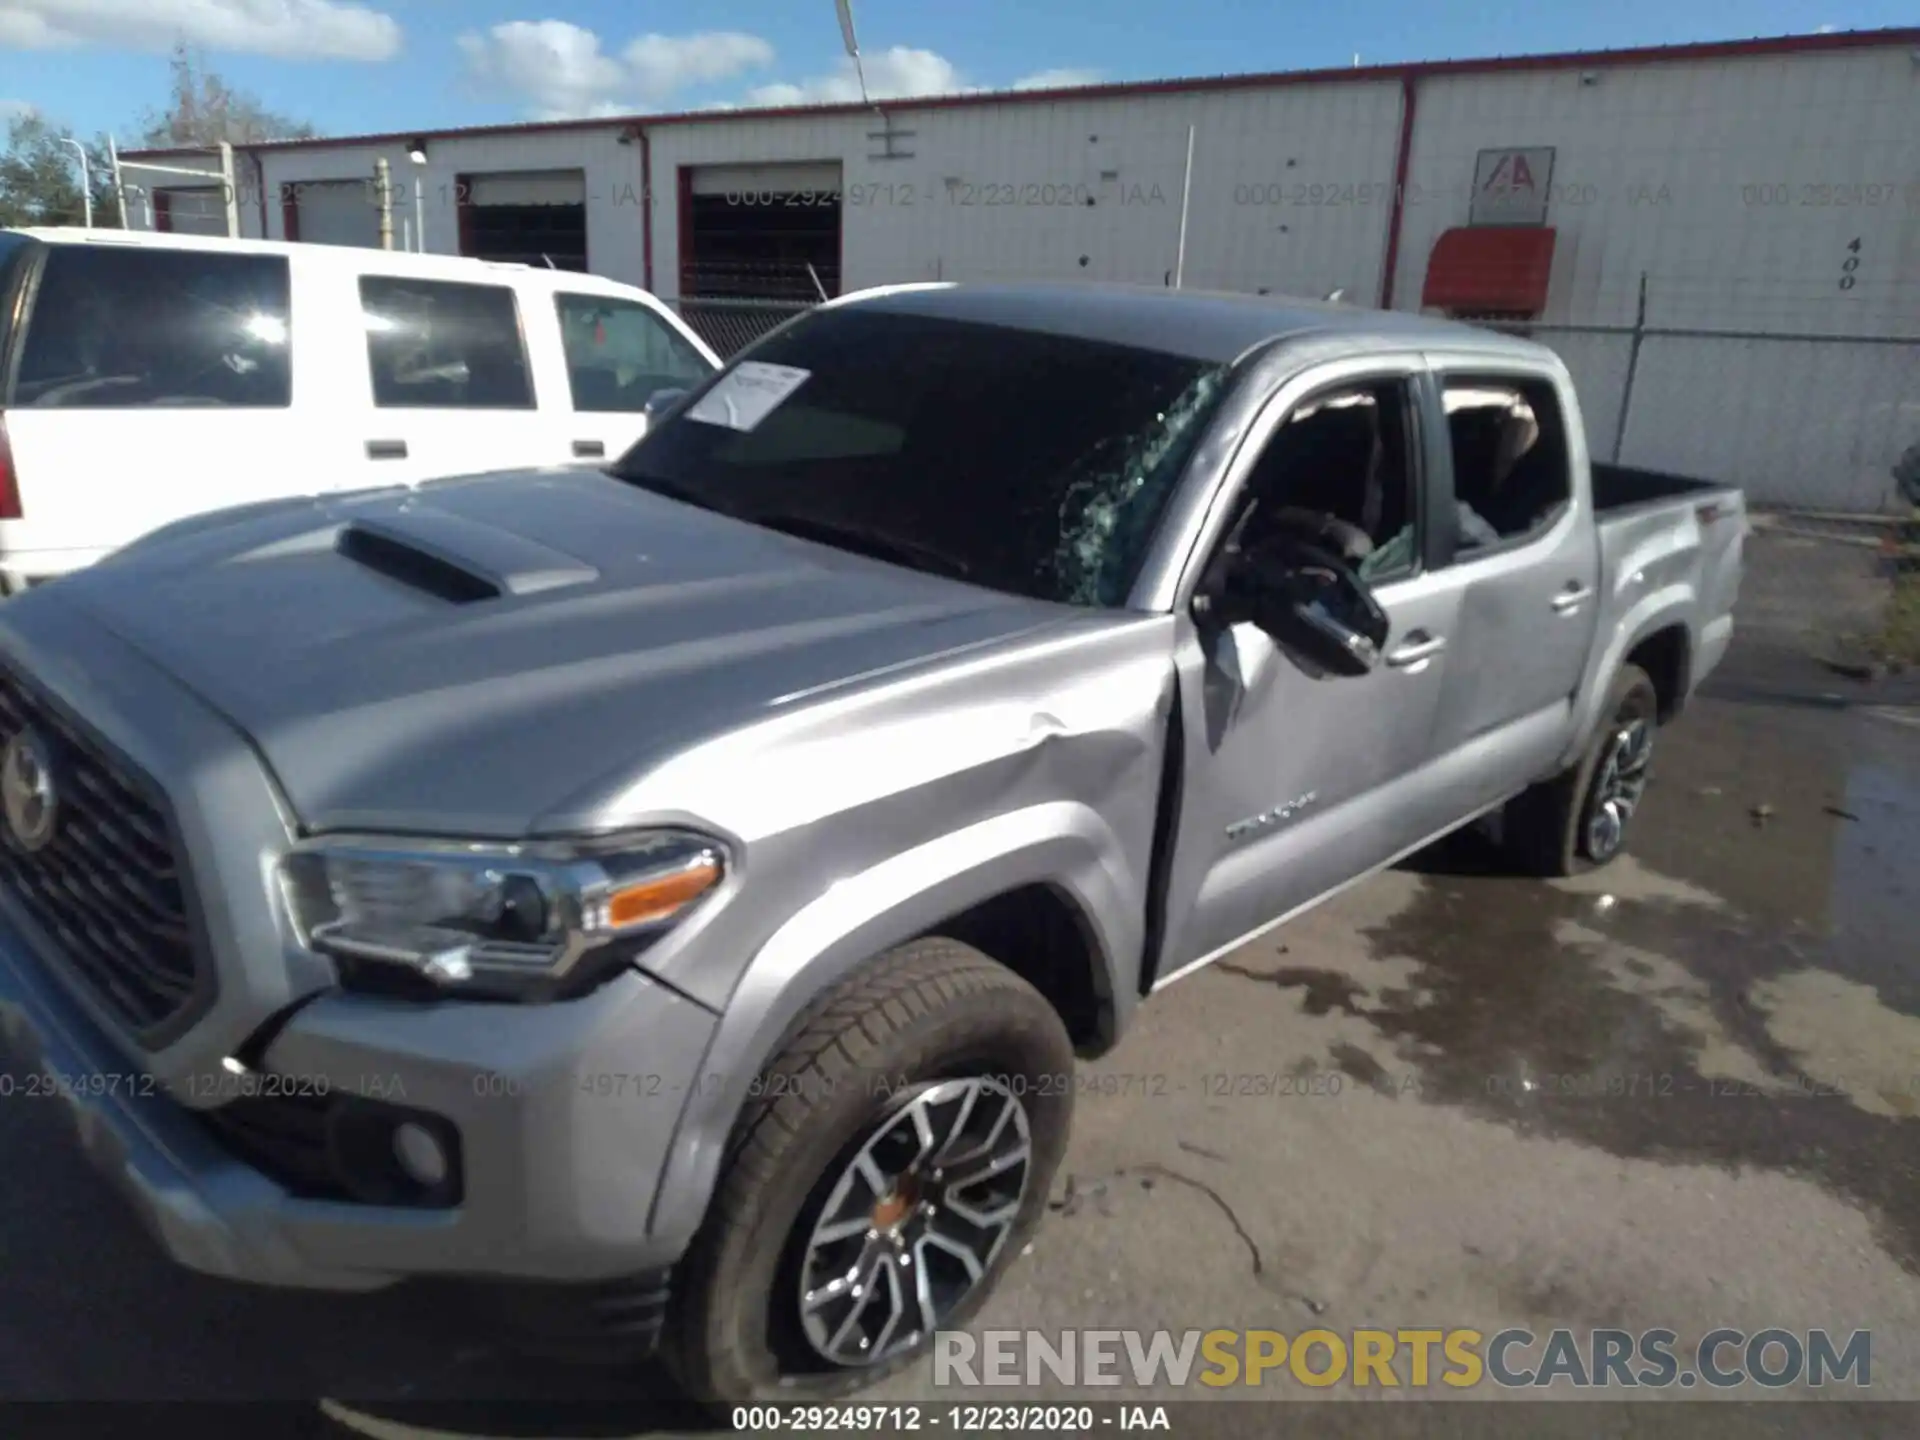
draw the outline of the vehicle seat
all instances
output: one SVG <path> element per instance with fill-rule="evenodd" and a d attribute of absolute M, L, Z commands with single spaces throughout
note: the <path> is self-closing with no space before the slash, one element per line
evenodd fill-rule
<path fill-rule="evenodd" d="M 1552 447 L 1541 446 L 1541 427 L 1529 406 L 1522 405 L 1507 414 L 1499 427 L 1493 460 L 1493 486 L 1482 515 L 1504 535 L 1522 535 L 1543 522 L 1566 496 L 1565 476 L 1554 471 Z"/>
<path fill-rule="evenodd" d="M 606 366 L 593 365 L 571 367 L 570 378 L 575 408 L 598 411 L 612 410 L 620 407 L 623 389 L 615 372 Z"/>

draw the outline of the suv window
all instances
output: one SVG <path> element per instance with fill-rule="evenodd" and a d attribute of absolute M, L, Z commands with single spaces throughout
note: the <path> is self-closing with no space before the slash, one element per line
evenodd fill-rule
<path fill-rule="evenodd" d="M 1006 592 L 1069 604 L 1123 606 L 1166 502 L 1228 384 L 1230 366 L 1148 349 L 1032 330 L 884 310 L 822 308 L 765 339 L 697 400 L 658 423 L 612 469 L 622 479 L 737 518 Z"/>
<path fill-rule="evenodd" d="M 112 409 L 169 406 L 286 407 L 291 398 L 289 271 L 284 257 L 101 244 L 49 244 L 27 326 L 11 401 L 14 407 Z"/>
<path fill-rule="evenodd" d="M 639 412 L 659 389 L 691 388 L 710 376 L 714 367 L 682 336 L 647 306 L 629 300 L 583 294 L 556 294 L 555 301 L 563 339 L 573 408 L 583 412 Z"/>
<path fill-rule="evenodd" d="M 533 409 L 535 403 L 515 294 L 510 287 L 370 275 L 359 279 L 375 405 L 384 408 Z"/>
<path fill-rule="evenodd" d="M 1374 584 L 1414 572 L 1416 555 L 1416 473 L 1412 458 L 1409 390 L 1403 382 L 1388 381 L 1345 387 L 1309 398 L 1272 434 L 1248 478 L 1234 542 L 1241 549 L 1256 548 L 1269 535 L 1287 532 L 1323 545 L 1356 567 L 1363 578 Z"/>
<path fill-rule="evenodd" d="M 1449 376 L 1443 390 L 1452 456 L 1457 554 L 1468 554 L 1528 538 L 1554 525 L 1571 502 L 1571 477 L 1564 421 L 1551 385 L 1541 381 Z"/>

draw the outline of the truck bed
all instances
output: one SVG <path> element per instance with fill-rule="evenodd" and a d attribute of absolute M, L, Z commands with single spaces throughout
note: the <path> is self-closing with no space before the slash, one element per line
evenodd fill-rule
<path fill-rule="evenodd" d="M 1595 461 L 1591 464 L 1592 486 L 1595 508 L 1600 513 L 1663 501 L 1686 499 L 1703 499 L 1711 493 L 1725 488 L 1713 482 L 1699 480 L 1663 472 Z"/>
<path fill-rule="evenodd" d="M 1747 524 L 1744 494 L 1738 488 L 1644 469 L 1593 462 L 1590 470 L 1601 565 L 1603 631 L 1632 630 L 1634 609 L 1652 594 L 1687 594 L 1691 689 L 1719 663 L 1730 638 L 1742 567 Z"/>

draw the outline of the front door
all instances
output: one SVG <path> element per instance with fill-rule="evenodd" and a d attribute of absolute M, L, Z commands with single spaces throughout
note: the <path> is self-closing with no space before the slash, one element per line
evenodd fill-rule
<path fill-rule="evenodd" d="M 667 312 L 631 299 L 600 294 L 559 291 L 553 299 L 567 383 L 556 401 L 566 415 L 567 462 L 608 463 L 620 457 L 646 432 L 646 403 L 660 390 L 694 390 L 721 367 L 717 356 Z"/>
<path fill-rule="evenodd" d="M 1361 677 L 1320 674 L 1250 622 L 1209 626 L 1204 612 L 1181 619 L 1180 676 L 1185 773 L 1167 888 L 1158 984 L 1208 959 L 1417 843 L 1430 806 L 1403 803 L 1421 787 L 1457 609 L 1457 587 L 1425 566 L 1422 497 L 1425 471 L 1417 388 L 1422 362 L 1410 357 L 1310 390 L 1295 404 L 1278 396 L 1255 426 L 1227 484 L 1238 491 L 1221 546 L 1247 546 L 1249 531 L 1272 523 L 1297 524 L 1301 514 L 1332 518 L 1334 534 L 1392 621 L 1379 666 Z"/>

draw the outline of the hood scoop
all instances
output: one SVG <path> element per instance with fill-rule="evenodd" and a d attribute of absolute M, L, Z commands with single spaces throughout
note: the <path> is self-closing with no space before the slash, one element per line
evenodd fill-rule
<path fill-rule="evenodd" d="M 591 583 L 599 578 L 599 570 L 570 556 L 515 534 L 447 512 L 409 507 L 387 517 L 357 519 L 340 528 L 333 548 L 343 557 L 411 588 L 458 605 L 510 596 L 522 596 Z"/>

